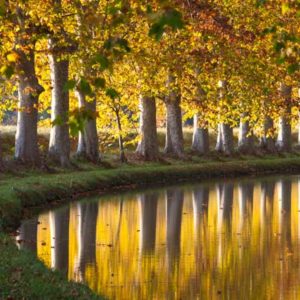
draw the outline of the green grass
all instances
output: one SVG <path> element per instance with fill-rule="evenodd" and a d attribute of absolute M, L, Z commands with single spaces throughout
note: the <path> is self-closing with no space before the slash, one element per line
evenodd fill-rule
<path fill-rule="evenodd" d="M 199 158 L 193 157 L 185 161 L 177 161 L 173 160 L 165 161 L 165 164 L 157 163 L 144 163 L 119 166 L 108 169 L 87 165 L 76 171 L 59 171 L 54 174 L 48 174 L 37 171 L 20 173 L 18 178 L 12 175 L 4 176 L 0 182 L 0 229 L 14 228 L 23 217 L 28 217 L 35 213 L 37 208 L 52 204 L 58 204 L 64 200 L 73 198 L 81 194 L 94 191 L 105 192 L 116 188 L 129 186 L 130 187 L 175 182 L 193 179 L 205 179 L 214 177 L 277 173 L 288 173 L 300 171 L 300 157 L 297 155 L 291 155 L 287 157 L 269 156 L 261 158 L 246 156 L 233 159 L 219 157 L 209 158 Z"/>
<path fill-rule="evenodd" d="M 291 173 L 300 173 L 300 157 L 296 154 L 276 156 L 268 156 L 261 158 L 246 156 L 239 156 L 233 159 L 220 156 L 213 156 L 204 158 L 191 156 L 186 160 L 177 161 L 169 159 L 159 163 L 146 163 L 138 162 L 127 165 L 114 165 L 112 169 L 80 163 L 77 170 L 57 170 L 52 174 L 46 173 L 39 170 L 31 170 L 21 169 L 0 175 L 0 229 L 4 232 L 10 232 L 18 226 L 21 219 L 30 217 L 46 207 L 60 204 L 64 202 L 89 193 L 106 193 L 115 190 L 153 185 L 222 177 L 236 176 Z M 25 251 L 18 251 L 12 239 L 7 233 L 1 233 L 0 238 L 0 251 L 1 255 L 0 266 L 0 299 L 92 299 L 92 293 L 86 287 L 73 283 L 68 283 L 60 273 L 49 270 L 30 253 Z"/>
<path fill-rule="evenodd" d="M 30 253 L 26 251 L 19 251 L 8 236 L 0 233 L 0 251 L 1 255 L 0 272 L 0 299 L 100 299 L 95 295 L 85 286 L 72 282 L 67 282 L 63 276 L 63 275 L 58 272 L 50 271 Z"/>

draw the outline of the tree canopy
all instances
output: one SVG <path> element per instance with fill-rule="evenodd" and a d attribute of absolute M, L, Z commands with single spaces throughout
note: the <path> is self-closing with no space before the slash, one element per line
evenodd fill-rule
<path fill-rule="evenodd" d="M 0 0 L 0 78 L 1 112 L 15 110 L 20 113 L 35 111 L 49 115 L 54 108 L 53 91 L 56 80 L 50 62 L 68 62 L 66 80 L 62 82 L 61 95 L 65 94 L 69 106 L 65 114 L 56 114 L 51 118 L 39 118 L 39 123 L 53 127 L 67 124 L 72 135 L 84 132 L 87 123 L 93 120 L 113 138 L 118 138 L 122 144 L 124 138 L 134 131 L 139 131 L 139 99 L 144 96 L 157 98 L 157 119 L 163 121 L 166 110 L 166 96 L 172 93 L 179 95 L 183 121 L 197 114 L 199 128 L 217 128 L 218 124 L 228 124 L 232 128 L 243 122 L 249 122 L 249 130 L 259 136 L 272 135 L 277 131 L 277 127 L 264 131 L 264 123 L 267 116 L 277 123 L 284 116 L 293 127 L 298 123 L 299 108 L 298 103 L 300 36 L 300 1 L 247 0 L 242 2 L 220 0 L 206 1 L 194 0 L 178 1 L 156 0 L 143 1 L 119 0 L 46 0 L 42 3 L 34 0 L 20 1 Z M 291 95 L 287 97 L 282 89 L 283 85 L 291 88 Z M 130 143 L 136 143 L 136 139 L 125 139 Z M 20 85 L 24 95 L 20 101 Z M 24 99 L 30 94 L 33 99 Z"/>

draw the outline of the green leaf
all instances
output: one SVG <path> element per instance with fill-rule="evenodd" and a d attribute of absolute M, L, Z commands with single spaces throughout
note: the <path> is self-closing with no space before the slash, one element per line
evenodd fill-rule
<path fill-rule="evenodd" d="M 6 7 L 5 0 L 0 0 L 0 17 L 3 16 L 4 16 L 6 9 Z"/>
<path fill-rule="evenodd" d="M 295 63 L 296 64 L 292 64 L 287 67 L 287 71 L 289 75 L 290 73 L 290 75 L 293 74 L 298 70 L 299 70 L 299 64 Z"/>
<path fill-rule="evenodd" d="M 279 64 L 283 64 L 285 61 L 286 60 L 285 57 L 281 57 L 277 59 L 276 63 Z"/>
<path fill-rule="evenodd" d="M 121 24 L 124 24 L 125 23 L 125 19 L 123 15 L 118 16 L 117 18 L 115 17 L 113 21 L 112 21 L 110 26 L 112 27 L 116 27 Z"/>
<path fill-rule="evenodd" d="M 280 52 L 281 50 L 285 48 L 285 43 L 276 41 L 273 45 L 273 47 L 276 52 Z"/>
<path fill-rule="evenodd" d="M 2 74 L 8 79 L 10 79 L 14 74 L 14 70 L 13 66 L 9 65 L 5 66 L 3 66 L 0 71 L 1 71 Z"/>
<path fill-rule="evenodd" d="M 103 55 L 99 54 L 98 53 L 95 57 L 95 62 L 99 63 L 100 64 L 100 68 L 102 72 L 103 71 L 109 67 L 110 63 L 107 57 Z"/>
<path fill-rule="evenodd" d="M 108 88 L 106 91 L 106 96 L 110 97 L 112 100 L 117 99 L 115 98 L 120 98 L 120 95 L 118 91 L 117 91 L 113 88 Z"/>
<path fill-rule="evenodd" d="M 118 38 L 115 43 L 117 45 L 121 48 L 125 50 L 126 52 L 130 52 L 131 50 L 131 48 L 130 48 L 127 40 L 122 38 Z"/>
<path fill-rule="evenodd" d="M 171 27 L 173 29 L 181 29 L 185 26 L 184 25 L 182 18 L 182 14 L 178 11 L 174 9 L 171 9 L 166 12 L 164 17 L 165 19 L 165 25 L 167 25 Z"/>
<path fill-rule="evenodd" d="M 262 35 L 270 34 L 271 33 L 275 33 L 277 31 L 277 27 L 275 26 L 270 26 L 272 27 L 265 28 L 262 33 L 264 34 Z"/>
<path fill-rule="evenodd" d="M 69 80 L 64 84 L 63 91 L 66 92 L 70 90 L 73 90 L 74 89 L 76 85 L 76 81 L 74 80 Z"/>
<path fill-rule="evenodd" d="M 69 122 L 70 134 L 73 138 L 74 137 L 78 136 L 79 132 L 83 131 L 83 129 L 80 123 L 73 121 L 71 121 Z"/>
<path fill-rule="evenodd" d="M 147 13 L 148 14 L 152 14 L 153 12 L 152 6 L 148 4 L 146 9 Z"/>
<path fill-rule="evenodd" d="M 158 19 L 154 22 L 150 28 L 149 32 L 149 36 L 154 36 L 156 40 L 160 40 L 167 26 L 174 30 L 181 29 L 184 27 L 183 19 L 182 18 L 182 14 L 178 11 L 174 9 L 167 9 L 164 13 L 160 15 Z"/>
<path fill-rule="evenodd" d="M 108 50 L 112 49 L 113 45 L 113 40 L 114 39 L 110 38 L 108 39 L 104 42 L 104 43 L 103 47 Z"/>
<path fill-rule="evenodd" d="M 96 118 L 96 115 L 94 111 L 88 110 L 85 108 L 80 108 L 82 109 L 77 109 L 73 111 L 70 112 L 69 117 L 69 123 L 70 132 L 71 136 L 76 137 L 79 133 L 80 132 L 84 131 L 85 126 L 87 123 L 87 122 Z"/>
<path fill-rule="evenodd" d="M 84 93 L 86 95 L 92 95 L 92 90 L 90 85 L 86 80 L 82 78 L 80 81 L 79 86 L 80 87 L 78 87 L 80 91 Z"/>
<path fill-rule="evenodd" d="M 115 47 L 119 47 L 121 49 L 126 51 L 124 52 L 130 52 L 131 50 L 130 48 L 127 40 L 122 38 L 110 38 L 105 41 L 104 46 L 105 49 L 110 50 L 114 49 Z"/>
<path fill-rule="evenodd" d="M 57 116 L 51 123 L 52 127 L 57 126 L 61 126 L 65 123 L 64 122 L 61 116 Z"/>
<path fill-rule="evenodd" d="M 96 78 L 94 81 L 94 86 L 98 88 L 105 88 L 106 82 L 104 78 Z"/>
<path fill-rule="evenodd" d="M 263 89 L 263 94 L 265 95 L 269 95 L 270 91 L 270 89 L 265 87 Z"/>
<path fill-rule="evenodd" d="M 257 0 L 256 3 L 256 7 L 258 8 L 266 4 L 267 0 Z"/>
<path fill-rule="evenodd" d="M 107 11 L 107 13 L 110 15 L 114 15 L 116 14 L 121 10 L 117 7 L 113 6 L 108 6 Z"/>
<path fill-rule="evenodd" d="M 162 38 L 164 31 L 164 27 L 163 25 L 159 23 L 156 23 L 152 25 L 149 32 L 149 36 L 154 36 L 154 38 L 158 41 Z"/>

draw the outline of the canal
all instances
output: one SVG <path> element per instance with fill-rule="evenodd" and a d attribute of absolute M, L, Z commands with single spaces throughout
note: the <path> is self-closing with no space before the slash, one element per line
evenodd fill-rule
<path fill-rule="evenodd" d="M 23 221 L 17 238 L 19 247 L 32 250 L 45 265 L 51 268 L 61 270 L 69 280 L 86 283 L 93 291 L 111 299 L 300 299 L 300 176 L 279 176 L 260 178 L 243 178 L 239 180 L 222 180 L 148 189 L 91 198 L 71 203 L 64 207 L 44 212 L 32 219 Z"/>

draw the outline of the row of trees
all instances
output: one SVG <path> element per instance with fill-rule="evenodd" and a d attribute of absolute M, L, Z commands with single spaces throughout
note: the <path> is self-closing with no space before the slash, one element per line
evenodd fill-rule
<path fill-rule="evenodd" d="M 277 148 L 281 151 L 291 151 L 291 128 L 298 123 L 297 87 L 299 80 L 299 4 L 295 2 L 280 3 L 276 1 L 227 1 L 223 0 L 205 1 L 195 0 L 186 1 L 74 0 L 46 0 L 41 4 L 34 0 L 20 1 L 1 0 L 0 5 L 0 55 L 1 71 L 0 86 L 2 111 L 16 109 L 18 113 L 17 129 L 15 145 L 15 158 L 24 163 L 39 165 L 40 160 L 37 131 L 38 124 L 51 126 L 49 149 L 49 157 L 63 166 L 68 166 L 70 157 L 70 135 L 78 135 L 78 154 L 94 162 L 100 161 L 98 138 L 98 129 L 105 130 L 119 140 L 121 161 L 126 161 L 124 150 L 124 138 L 139 126 L 140 137 L 137 152 L 147 160 L 156 160 L 159 156 L 157 137 L 157 120 L 163 120 L 166 125 L 165 152 L 180 157 L 184 156 L 182 119 L 194 119 L 193 150 L 204 155 L 209 151 L 208 128 L 215 128 L 217 132 L 216 150 L 230 155 L 234 150 L 233 139 L 233 128 L 240 125 L 239 150 L 250 153 L 254 151 L 254 134 L 260 138 L 262 147 L 268 151 L 276 151 L 275 134 L 278 133 Z M 39 119 L 40 112 L 50 112 L 51 122 Z"/>

